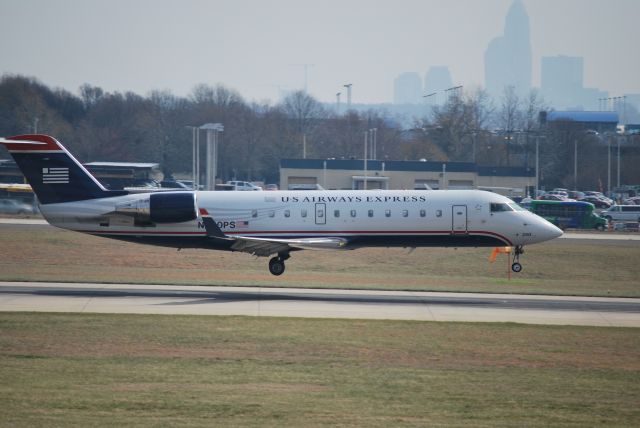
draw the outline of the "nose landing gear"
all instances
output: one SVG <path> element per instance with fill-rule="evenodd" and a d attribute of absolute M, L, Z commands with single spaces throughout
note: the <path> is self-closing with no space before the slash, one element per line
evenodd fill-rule
<path fill-rule="evenodd" d="M 514 250 L 513 263 L 511 267 L 511 268 L 513 272 L 517 273 L 521 272 L 523 266 L 519 263 L 519 259 L 520 255 L 524 253 L 523 247 L 521 245 L 517 245 Z"/>

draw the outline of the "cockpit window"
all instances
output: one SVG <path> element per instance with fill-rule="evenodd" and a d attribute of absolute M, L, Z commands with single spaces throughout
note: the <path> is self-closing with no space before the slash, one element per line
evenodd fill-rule
<path fill-rule="evenodd" d="M 527 210 L 516 203 L 515 202 L 513 203 L 509 203 L 508 205 L 515 211 L 525 211 Z"/>
<path fill-rule="evenodd" d="M 505 203 L 491 203 L 490 206 L 490 210 L 493 214 L 495 212 L 514 211 L 514 209 L 507 204 Z"/>

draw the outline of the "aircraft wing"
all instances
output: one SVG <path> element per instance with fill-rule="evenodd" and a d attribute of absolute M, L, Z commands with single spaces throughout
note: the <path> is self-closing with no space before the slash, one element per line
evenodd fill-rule
<path fill-rule="evenodd" d="M 287 252 L 293 249 L 341 249 L 345 247 L 348 242 L 345 238 L 335 237 L 322 237 L 302 238 L 288 239 L 266 238 L 239 236 L 228 237 L 236 242 L 230 247 L 236 251 L 246 252 L 260 256 L 266 256 L 283 252 Z"/>
<path fill-rule="evenodd" d="M 235 242 L 230 246 L 234 251 L 245 252 L 259 256 L 268 256 L 293 250 L 310 249 L 341 249 L 347 245 L 348 240 L 340 237 L 322 237 L 300 238 L 288 239 L 225 235 L 205 210 L 201 210 L 203 220 L 208 236 L 215 239 L 233 240 Z"/>

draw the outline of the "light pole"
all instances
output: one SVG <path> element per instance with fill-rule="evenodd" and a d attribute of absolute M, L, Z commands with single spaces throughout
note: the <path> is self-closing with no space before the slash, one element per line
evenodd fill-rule
<path fill-rule="evenodd" d="M 473 163 L 476 163 L 476 132 L 475 130 L 471 132 L 472 139 L 473 159 Z"/>
<path fill-rule="evenodd" d="M 347 83 L 349 84 L 344 84 L 343 87 L 347 88 L 347 110 L 350 110 L 351 108 L 351 99 L 352 101 L 351 94 L 353 84 L 351 83 Z"/>
<path fill-rule="evenodd" d="M 610 195 L 611 189 L 611 140 L 612 136 L 608 136 L 607 141 L 608 153 L 608 158 L 607 167 L 608 165 L 607 172 L 608 170 L 607 190 L 608 196 Z"/>
<path fill-rule="evenodd" d="M 452 94 L 457 97 L 459 94 L 458 95 L 459 90 L 463 88 L 462 84 L 458 86 L 456 86 L 445 89 L 445 93 L 447 94 L 447 99 L 448 101 L 451 96 L 451 94 Z"/>
<path fill-rule="evenodd" d="M 536 134 L 535 147 L 535 194 L 533 198 L 533 199 L 537 199 L 539 190 L 539 142 L 540 136 Z"/>
<path fill-rule="evenodd" d="M 578 191 L 577 190 L 577 139 L 574 139 L 574 190 Z"/>
<path fill-rule="evenodd" d="M 340 113 L 340 100 L 341 92 L 337 92 L 339 93 L 336 93 L 337 102 L 336 113 L 338 116 Z"/>
<path fill-rule="evenodd" d="M 371 146 L 369 155 L 373 161 L 377 159 L 377 128 L 370 128 L 369 131 L 370 135 L 369 139 L 369 143 Z"/>
<path fill-rule="evenodd" d="M 438 92 L 433 92 L 425 95 L 423 95 L 423 98 L 425 98 L 425 103 L 427 100 L 427 99 L 431 97 L 436 95 L 437 93 Z"/>
<path fill-rule="evenodd" d="M 217 168 L 218 146 L 219 135 L 224 129 L 223 125 L 219 123 L 208 123 L 201 126 L 199 129 L 206 130 L 207 134 L 206 166 L 207 164 L 206 173 L 206 190 L 215 190 L 215 181 L 217 173 Z"/>
<path fill-rule="evenodd" d="M 363 190 L 367 190 L 367 156 L 368 136 L 368 131 L 365 131 L 364 134 L 364 175 L 363 186 Z"/>
<path fill-rule="evenodd" d="M 186 126 L 187 129 L 191 129 L 192 131 L 192 178 L 193 182 L 194 190 L 198 190 L 197 186 L 196 173 L 197 156 L 196 155 L 196 136 L 198 128 L 199 127 L 190 126 Z"/>
<path fill-rule="evenodd" d="M 427 119 L 429 119 L 433 110 L 433 104 L 429 102 L 431 97 L 435 96 L 438 92 L 433 92 L 422 96 L 424 100 L 425 104 L 427 113 Z M 428 108 L 431 106 L 431 109 Z"/>
<path fill-rule="evenodd" d="M 617 138 L 617 187 L 619 190 L 620 186 L 620 175 L 621 177 L 620 168 L 620 141 L 621 137 L 617 135 L 616 140 Z"/>

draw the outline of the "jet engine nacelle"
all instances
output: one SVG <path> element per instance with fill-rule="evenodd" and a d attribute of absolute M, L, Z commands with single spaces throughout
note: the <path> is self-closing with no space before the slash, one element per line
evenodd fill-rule
<path fill-rule="evenodd" d="M 147 195 L 143 198 L 131 201 L 121 203 L 116 205 L 116 214 L 131 216 L 139 223 L 177 223 L 191 221 L 198 217 L 198 211 L 195 194 L 190 192 L 181 192 L 177 193 L 155 193 Z"/>

